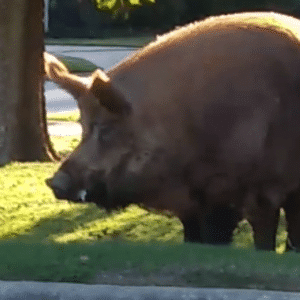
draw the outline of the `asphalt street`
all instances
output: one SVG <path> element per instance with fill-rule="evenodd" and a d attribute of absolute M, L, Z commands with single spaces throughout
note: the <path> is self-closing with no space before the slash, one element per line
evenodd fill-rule
<path fill-rule="evenodd" d="M 97 66 L 104 69 L 104 70 L 108 69 L 120 61 L 131 53 L 136 50 L 136 48 L 120 47 L 103 47 L 81 46 L 56 46 L 48 45 L 46 47 L 46 51 L 54 55 L 62 55 L 85 59 L 93 63 Z M 45 85 L 46 108 L 48 113 L 52 113 L 67 112 L 73 111 L 77 109 L 76 103 L 72 96 L 60 88 L 55 84 L 46 80 Z"/>
<path fill-rule="evenodd" d="M 100 285 L 70 284 L 66 283 L 9 282 L 0 281 L 0 299 L 14 300 L 18 299 L 27 300 L 113 300 L 201 300 L 300 300 L 300 293 L 278 292 L 267 291 L 249 290 L 209 288 L 187 288 L 165 287 L 147 287 Z"/>

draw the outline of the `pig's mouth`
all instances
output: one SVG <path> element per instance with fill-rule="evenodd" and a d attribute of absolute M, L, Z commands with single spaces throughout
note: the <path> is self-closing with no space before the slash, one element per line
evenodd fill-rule
<path fill-rule="evenodd" d="M 98 206 L 104 208 L 106 207 L 105 203 L 107 202 L 107 192 L 106 185 L 103 183 L 99 183 L 95 184 L 91 187 L 87 189 L 82 189 L 78 191 L 76 196 L 74 202 L 87 203 L 94 203 Z"/>
<path fill-rule="evenodd" d="M 52 190 L 56 198 L 62 200 L 67 200 L 71 202 L 82 203 L 94 203 L 98 206 L 106 206 L 105 204 L 107 200 L 107 191 L 106 184 L 101 182 L 93 183 L 95 184 L 90 184 L 88 188 L 77 188 L 75 184 L 72 182 L 70 177 L 63 173 L 59 173 L 55 179 L 55 180 L 51 179 L 47 179 L 46 183 Z"/>
<path fill-rule="evenodd" d="M 87 190 L 80 190 L 78 193 L 77 202 L 86 202 L 87 194 L 88 194 Z"/>

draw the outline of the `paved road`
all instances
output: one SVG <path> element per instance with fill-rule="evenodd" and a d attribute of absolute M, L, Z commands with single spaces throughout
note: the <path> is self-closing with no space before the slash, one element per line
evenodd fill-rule
<path fill-rule="evenodd" d="M 77 110 L 77 105 L 74 99 L 71 95 L 59 88 L 54 84 L 50 82 L 46 82 L 45 84 L 45 88 L 46 108 L 47 112 L 50 113 L 68 112 Z"/>
<path fill-rule="evenodd" d="M 132 52 L 136 50 L 136 48 L 118 47 L 103 47 L 81 46 L 54 46 L 50 45 L 46 47 L 46 51 L 54 55 L 60 55 L 71 56 L 79 58 L 83 58 L 93 63 L 97 66 L 104 69 L 104 70 L 108 69 L 120 61 Z M 69 94 L 62 90 L 57 87 L 58 86 L 51 82 L 46 82 L 45 85 L 46 107 L 48 113 L 61 112 L 67 112 L 76 110 L 77 106 L 75 100 Z"/>
<path fill-rule="evenodd" d="M 213 289 L 209 288 L 187 288 L 165 287 L 134 287 L 124 286 L 102 285 L 69 284 L 65 283 L 19 282 L 8 282 L 0 281 L 0 299 L 14 300 L 18 299 L 27 300 L 83 300 L 81 299 L 90 300 L 150 300 L 219 300 L 296 300 L 300 300 L 300 293 L 277 292 L 250 290 L 221 289 L 217 288 Z"/>

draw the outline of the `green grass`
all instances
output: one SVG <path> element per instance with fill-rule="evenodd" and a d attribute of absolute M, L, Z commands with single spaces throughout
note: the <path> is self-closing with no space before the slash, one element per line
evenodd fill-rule
<path fill-rule="evenodd" d="M 78 110 L 74 112 L 62 113 L 51 113 L 47 114 L 47 120 L 50 121 L 70 121 L 77 122 L 79 120 L 80 116 L 79 110 Z"/>
<path fill-rule="evenodd" d="M 82 58 L 78 58 L 74 57 L 57 55 L 56 57 L 65 64 L 69 71 L 72 72 L 92 72 L 97 69 L 99 69 L 96 65 L 87 60 Z"/>
<path fill-rule="evenodd" d="M 45 179 L 51 176 L 58 167 L 58 163 L 13 163 L 1 169 L 0 181 L 1 199 L 0 239 L 18 239 L 36 242 L 46 241 L 63 243 L 78 242 L 88 242 L 118 237 L 128 240 L 148 241 L 161 240 L 171 240 L 177 242 L 182 241 L 182 225 L 177 219 L 150 213 L 135 206 L 130 206 L 124 211 L 115 212 L 110 217 L 102 211 L 96 208 L 94 204 L 75 204 L 64 201 L 57 201 L 52 194 L 51 190 L 44 183 Z M 174 227 L 174 231 L 169 232 L 169 226 Z M 158 228 L 163 225 L 163 229 Z"/>
<path fill-rule="evenodd" d="M 26 280 L 71 282 L 146 285 L 161 285 L 274 289 L 289 290 L 300 290 L 298 255 L 291 253 L 279 255 L 274 252 L 263 252 L 253 251 L 253 240 L 251 228 L 244 220 L 234 232 L 233 247 L 210 247 L 201 245 L 183 244 L 183 228 L 179 220 L 172 216 L 149 212 L 133 205 L 108 215 L 93 204 L 77 204 L 56 200 L 51 191 L 44 183 L 45 179 L 52 176 L 59 166 L 58 163 L 13 163 L 1 168 L 0 175 L 1 205 L 0 226 L 0 280 Z M 77 145 L 81 137 L 51 137 L 55 147 L 67 154 Z M 283 253 L 286 234 L 282 217 L 278 236 L 278 250 Z M 66 114 L 65 120 L 73 117 Z"/>
<path fill-rule="evenodd" d="M 52 136 L 51 139 L 52 144 L 56 145 L 55 146 L 55 149 L 57 152 L 61 157 L 65 157 L 72 152 L 72 151 L 79 143 L 81 139 L 81 136 L 77 135 L 79 136 L 64 136 L 66 137 L 58 136 Z"/>
<path fill-rule="evenodd" d="M 163 285 L 168 278 L 172 285 L 183 286 L 253 288 L 288 290 L 299 291 L 299 269 L 295 263 L 298 259 L 298 255 L 294 254 L 280 255 L 231 248 L 181 244 L 182 245 L 154 244 L 144 244 L 109 242 L 103 243 L 83 244 L 79 246 L 68 244 L 41 244 L 21 243 L 16 241 L 0 243 L 0 278 L 6 280 L 17 280 L 21 278 L 25 280 L 95 283 L 101 282 L 126 285 L 130 281 L 135 279 L 135 285 Z"/>
<path fill-rule="evenodd" d="M 297 282 L 295 262 L 299 257 L 294 254 L 280 255 L 273 253 L 261 253 L 230 248 L 217 248 L 198 245 L 182 245 L 183 239 L 182 226 L 178 219 L 170 216 L 151 213 L 134 206 L 130 206 L 124 210 L 108 215 L 93 204 L 76 204 L 56 200 L 49 189 L 44 185 L 44 180 L 52 175 L 58 167 L 58 163 L 13 163 L 1 169 L 0 181 L 1 201 L 0 237 L 3 241 L 0 245 L 0 280 L 27 280 L 85 282 L 99 282 L 127 284 L 127 280 L 119 282 L 112 274 L 121 274 L 125 278 L 144 278 L 144 284 L 149 281 L 156 285 L 162 284 L 160 276 L 177 278 L 170 282 L 177 285 L 199 286 L 251 287 L 277 289 L 296 289 L 297 285 L 291 287 L 281 278 L 288 278 L 290 282 Z M 234 243 L 236 247 L 253 248 L 251 229 L 244 221 L 234 235 Z M 130 242 L 147 243 L 144 245 L 129 244 Z M 154 242 L 159 242 L 159 245 L 150 245 Z M 285 235 L 281 228 L 281 235 Z M 132 281 L 138 284 L 138 280 Z M 284 286 L 279 283 L 285 282 Z"/>
<path fill-rule="evenodd" d="M 141 47 L 147 44 L 153 40 L 154 40 L 154 36 L 148 36 L 126 37 L 116 37 L 100 39 L 83 39 L 67 38 L 53 39 L 49 38 L 45 39 L 45 44 L 48 45 L 66 45 L 89 46 L 116 46 L 137 47 Z"/>
<path fill-rule="evenodd" d="M 51 136 L 51 140 L 54 145 L 55 148 L 59 155 L 63 157 L 68 155 L 79 143 L 81 137 L 79 136 Z M 80 117 L 79 111 L 74 111 L 76 112 L 62 113 L 55 113 L 47 114 L 48 125 L 53 124 L 57 122 L 78 122 Z"/>

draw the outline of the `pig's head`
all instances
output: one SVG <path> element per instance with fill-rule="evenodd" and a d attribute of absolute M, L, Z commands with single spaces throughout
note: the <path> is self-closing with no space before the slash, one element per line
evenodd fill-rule
<path fill-rule="evenodd" d="M 45 78 L 53 81 L 73 96 L 77 102 L 78 106 L 80 110 L 82 130 L 82 138 L 88 133 L 89 125 L 89 120 L 93 113 L 93 109 L 96 104 L 97 107 L 98 103 L 94 101 L 93 97 L 91 97 L 86 101 L 92 82 L 96 75 L 102 77 L 104 82 L 106 79 L 105 73 L 100 71 L 96 71 L 92 76 L 88 77 L 80 77 L 70 73 L 66 66 L 54 56 L 44 51 L 44 62 Z"/>
<path fill-rule="evenodd" d="M 167 158 L 166 150 L 157 143 L 150 142 L 150 138 L 145 138 L 145 131 L 140 124 L 140 120 L 136 115 L 135 110 L 118 89 L 114 87 L 110 80 L 103 72 L 98 70 L 90 78 L 90 84 L 82 85 L 77 91 L 84 109 L 85 116 L 86 132 L 80 144 L 74 151 L 62 164 L 52 179 L 46 179 L 47 185 L 51 188 L 58 199 L 64 199 L 77 202 L 93 202 L 102 207 L 109 209 L 117 207 L 123 207 L 130 203 L 142 202 L 145 197 L 150 197 L 159 191 L 168 176 Z"/>

